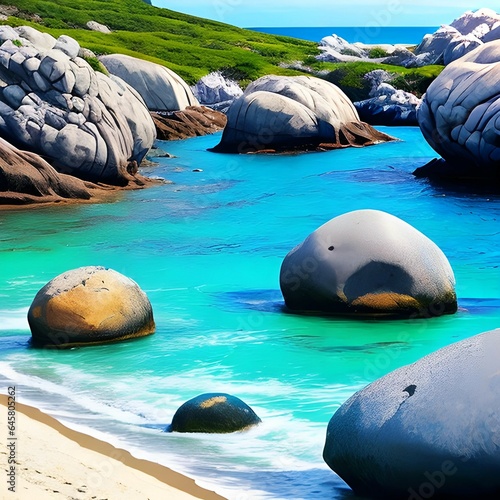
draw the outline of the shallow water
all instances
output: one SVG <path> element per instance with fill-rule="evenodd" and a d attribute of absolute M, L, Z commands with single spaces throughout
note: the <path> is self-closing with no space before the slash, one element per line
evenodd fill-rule
<path fill-rule="evenodd" d="M 371 381 L 442 346 L 500 325 L 500 197 L 491 193 L 471 194 L 436 187 L 410 173 L 435 155 L 416 128 L 380 128 L 403 140 L 367 148 L 284 156 L 233 156 L 206 152 L 220 140 L 218 135 L 159 145 L 177 158 L 163 159 L 146 173 L 168 179 L 174 183 L 124 194 L 116 202 L 98 205 L 49 207 L 0 213 L 1 296 L 0 319 L 0 384 L 15 383 L 20 401 L 34 404 L 72 426 L 192 476 L 232 499 L 355 499 L 347 486 L 325 465 L 321 457 L 327 423 L 337 408 L 354 392 Z M 286 315 L 277 279 L 284 255 L 318 226 L 336 215 L 360 208 L 382 209 L 406 220 L 438 244 L 450 260 L 456 276 L 460 310 L 456 315 L 427 320 L 377 321 Z M 85 265 L 105 265 L 136 280 L 152 301 L 157 327 L 156 335 L 135 341 L 63 351 L 31 349 L 26 312 L 36 292 L 56 274 Z M 179 405 L 200 393 L 221 391 L 240 397 L 256 411 L 264 423 L 248 432 L 225 435 L 163 433 Z"/>

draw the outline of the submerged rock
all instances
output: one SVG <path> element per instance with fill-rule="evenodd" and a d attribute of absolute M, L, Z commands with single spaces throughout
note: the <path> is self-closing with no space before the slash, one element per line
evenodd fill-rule
<path fill-rule="evenodd" d="M 184 403 L 176 412 L 174 416 L 169 431 L 178 432 L 228 433 L 245 430 L 255 425 L 259 424 L 261 420 L 250 407 L 237 397 L 222 393 L 209 393 L 202 394 Z"/>
<path fill-rule="evenodd" d="M 139 93 L 150 111 L 177 111 L 182 110 L 189 106 L 195 106 L 199 104 L 186 82 L 176 73 L 164 66 L 122 54 L 112 54 L 98 58 L 110 73 L 124 80 Z"/>
<path fill-rule="evenodd" d="M 95 72 L 87 62 L 79 56 L 80 46 L 75 40 L 64 35 L 57 39 L 28 27 L 13 28 L 0 26 L 0 82 L 2 89 L 0 93 L 0 134 L 15 146 L 42 155 L 57 171 L 92 181 L 103 181 L 111 184 L 124 185 L 132 180 L 138 166 L 155 139 L 154 125 L 146 107 L 135 91 L 120 79 Z"/>
<path fill-rule="evenodd" d="M 500 40 L 480 46 L 460 59 L 448 65 L 429 87 L 424 97 L 417 116 L 423 136 L 435 151 L 446 160 L 447 167 L 443 168 L 443 162 L 435 162 L 432 169 L 426 169 L 427 176 L 463 179 L 486 179 L 498 182 L 500 174 L 500 83 Z M 415 171 L 416 175 L 422 175 L 421 171 Z"/>
<path fill-rule="evenodd" d="M 500 330 L 493 330 L 452 344 L 382 377 L 355 394 L 337 410 L 329 422 L 323 455 L 325 462 L 359 495 L 386 499 L 463 498 L 497 499 L 500 493 L 500 417 L 496 409 L 500 407 L 500 378 L 498 366 L 500 357 Z"/>
<path fill-rule="evenodd" d="M 376 210 L 358 210 L 334 218 L 316 230 L 286 255 L 280 270 L 280 286 L 287 306 L 291 311 L 374 316 L 382 315 L 390 317 L 426 317 L 454 313 L 457 309 L 454 275 L 449 263 L 442 251 L 429 239 L 413 227 L 395 216 Z"/>
<path fill-rule="evenodd" d="M 336 86 L 323 80 L 311 77 L 281 77 L 272 75 L 260 78 L 248 86 L 243 95 L 232 104 L 227 114 L 227 123 L 220 143 L 212 150 L 220 152 L 243 153 L 263 151 L 285 151 L 317 149 L 321 147 L 332 149 L 350 146 L 366 146 L 395 139 L 360 121 L 356 109 L 344 93 Z"/>
<path fill-rule="evenodd" d="M 155 326 L 151 304 L 145 294 L 134 281 L 113 270 L 96 266 L 88 266 L 68 271 L 54 278 L 37 293 L 28 312 L 28 320 L 31 330 L 33 343 L 37 346 L 61 348 L 99 344 L 146 336 L 155 332 Z"/>

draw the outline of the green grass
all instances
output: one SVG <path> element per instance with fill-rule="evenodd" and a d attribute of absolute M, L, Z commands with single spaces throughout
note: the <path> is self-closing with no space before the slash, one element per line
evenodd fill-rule
<path fill-rule="evenodd" d="M 368 62 L 355 62 L 353 63 L 323 63 L 315 68 L 324 72 L 329 71 L 324 78 L 342 88 L 351 100 L 356 101 L 367 99 L 370 89 L 368 82 L 364 79 L 364 75 L 369 72 L 376 69 L 383 69 L 395 76 L 394 80 L 389 83 L 396 88 L 413 93 L 419 98 L 426 90 L 428 86 L 443 70 L 443 66 L 433 65 L 410 69 L 399 66 L 390 65 Z"/>
<path fill-rule="evenodd" d="M 8 23 L 15 26 L 27 24 L 56 36 L 66 34 L 74 38 L 83 46 L 92 50 L 98 55 L 114 53 L 123 53 L 163 64 L 180 74 L 188 83 L 193 84 L 201 77 L 212 71 L 225 70 L 227 74 L 238 75 L 243 84 L 269 73 L 287 75 L 301 73 L 281 66 L 315 56 L 319 52 L 315 43 L 307 41 L 255 32 L 225 24 L 154 7 L 140 0 L 9 0 L 9 4 L 21 9 L 16 17 L 9 18 Z M 106 35 L 86 29 L 86 23 L 91 20 L 106 25 L 114 32 Z M 39 15 L 43 21 L 38 24 L 31 22 L 33 13 Z"/>
<path fill-rule="evenodd" d="M 164 65 L 176 72 L 190 84 L 212 71 L 222 71 L 224 75 L 238 80 L 243 86 L 265 74 L 292 75 L 330 71 L 327 79 L 337 84 L 352 98 L 367 94 L 362 77 L 367 71 L 382 67 L 401 76 L 397 84 L 418 94 L 440 72 L 438 67 L 430 67 L 414 70 L 371 63 L 351 63 L 335 64 L 318 62 L 314 57 L 320 53 L 316 43 L 298 39 L 255 32 L 153 6 L 141 0 L 9 0 L 8 4 L 18 7 L 20 13 L 8 19 L 7 24 L 15 26 L 26 24 L 57 37 L 63 33 L 74 38 L 84 47 L 90 49 L 98 55 L 121 53 L 144 59 Z M 91 20 L 108 26 L 114 32 L 107 34 L 91 31 L 86 28 L 86 23 Z M 305 67 L 309 69 L 291 69 L 286 66 Z M 94 66 L 98 67 L 97 61 L 90 61 Z"/>

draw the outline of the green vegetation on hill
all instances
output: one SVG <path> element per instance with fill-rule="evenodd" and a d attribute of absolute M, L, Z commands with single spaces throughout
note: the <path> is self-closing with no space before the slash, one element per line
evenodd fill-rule
<path fill-rule="evenodd" d="M 394 87 L 414 94 L 420 98 L 433 80 L 439 75 L 444 66 L 435 65 L 431 65 L 418 68 L 407 68 L 399 66 L 368 62 L 355 62 L 353 63 L 338 63 L 323 65 L 321 71 L 330 70 L 323 78 L 341 87 L 351 100 L 356 101 L 367 99 L 370 89 L 369 83 L 364 77 L 365 74 L 376 69 L 383 69 L 391 74 L 395 77 L 390 83 Z"/>
<path fill-rule="evenodd" d="M 318 62 L 314 57 L 320 53 L 316 43 L 288 37 L 260 33 L 209 20 L 155 7 L 142 0 L 9 0 L 8 4 L 18 9 L 8 18 L 7 24 L 15 26 L 27 24 L 58 37 L 62 34 L 69 35 L 98 55 L 121 53 L 144 59 L 164 65 L 176 72 L 190 84 L 212 71 L 222 71 L 225 76 L 238 80 L 243 86 L 265 74 L 292 75 L 308 73 L 313 74 L 330 72 L 327 79 L 339 85 L 352 99 L 366 94 L 362 76 L 371 69 L 382 68 L 402 76 L 395 81 L 400 87 L 420 95 L 442 68 L 438 67 L 427 67 L 411 70 L 399 67 L 364 62 L 335 64 Z M 94 21 L 107 26 L 113 31 L 110 35 L 86 29 L 87 21 Z"/>
<path fill-rule="evenodd" d="M 74 38 L 82 45 L 98 54 L 123 53 L 166 65 L 184 78 L 188 83 L 193 84 L 201 77 L 212 71 L 221 70 L 226 74 L 246 83 L 265 74 L 296 74 L 300 72 L 280 66 L 306 59 L 319 53 L 315 43 L 307 41 L 255 32 L 221 23 L 151 6 L 140 0 L 9 0 L 9 4 L 19 8 L 19 13 L 9 18 L 8 23 L 14 25 L 30 24 L 40 30 L 48 32 L 55 36 L 66 34 Z M 109 27 L 114 33 L 105 34 L 89 30 L 85 27 L 88 21 L 95 21 Z"/>

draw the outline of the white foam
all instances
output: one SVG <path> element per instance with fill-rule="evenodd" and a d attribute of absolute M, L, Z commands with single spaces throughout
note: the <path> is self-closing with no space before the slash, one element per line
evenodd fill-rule
<path fill-rule="evenodd" d="M 0 310 L 0 331 L 10 331 L 29 330 L 29 325 L 27 320 L 27 316 L 28 308 L 20 308 L 22 309 L 6 310 Z"/>

